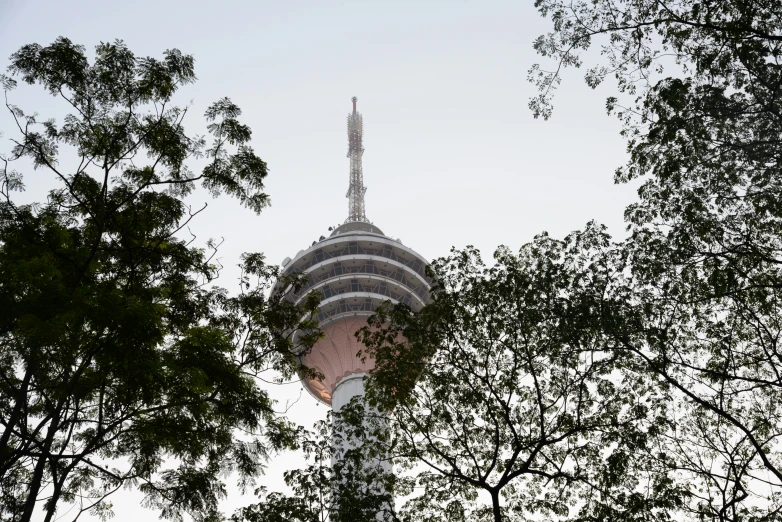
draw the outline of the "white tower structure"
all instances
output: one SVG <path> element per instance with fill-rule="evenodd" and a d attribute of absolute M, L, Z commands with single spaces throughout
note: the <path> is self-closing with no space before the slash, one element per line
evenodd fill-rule
<path fill-rule="evenodd" d="M 283 264 L 283 274 L 300 273 L 307 274 L 307 282 L 298 293 L 288 296 L 297 303 L 312 291 L 322 292 L 322 298 L 316 318 L 324 335 L 310 351 L 300 356 L 301 364 L 316 370 L 324 376 L 323 380 L 308 380 L 303 384 L 317 400 L 337 410 L 353 397 L 364 393 L 363 380 L 374 367 L 374 361 L 358 359 L 357 354 L 362 347 L 355 338 L 355 332 L 366 324 L 366 320 L 382 302 L 403 303 L 417 311 L 425 304 L 430 287 L 425 271 L 426 259 L 399 241 L 387 236 L 366 218 L 362 163 L 363 149 L 363 118 L 356 108 L 357 100 L 354 96 L 352 113 L 348 115 L 347 123 L 350 166 L 348 219 L 328 236 L 324 237 Z"/>
<path fill-rule="evenodd" d="M 350 176 L 347 194 L 349 211 L 347 220 L 330 234 L 300 252 L 291 260 L 285 259 L 283 274 L 302 273 L 307 275 L 307 281 L 300 291 L 287 297 L 297 303 L 312 291 L 321 292 L 322 298 L 316 318 L 324 335 L 308 352 L 300 355 L 301 364 L 314 369 L 324 376 L 322 380 L 309 379 L 304 382 L 305 387 L 316 399 L 337 411 L 354 397 L 364 395 L 364 378 L 374 369 L 374 361 L 370 359 L 363 361 L 356 355 L 362 347 L 355 337 L 355 332 L 366 324 L 366 320 L 382 302 L 403 303 L 418 312 L 428 298 L 430 285 L 425 273 L 426 259 L 398 240 L 387 236 L 366 218 L 362 163 L 363 149 L 363 118 L 356 108 L 357 98 L 353 97 L 353 111 L 347 118 L 348 142 L 348 156 L 350 160 Z"/>
<path fill-rule="evenodd" d="M 362 162 L 363 152 L 363 118 L 356 108 L 357 98 L 352 97 L 353 108 L 347 120 L 350 173 L 348 191 L 348 218 L 327 237 L 322 236 L 307 249 L 299 251 L 292 260 L 288 258 L 283 262 L 283 276 L 296 273 L 306 275 L 305 283 L 298 292 L 287 294 L 286 298 L 298 303 L 312 292 L 319 292 L 322 298 L 315 317 L 324 335 L 310 350 L 299 355 L 300 365 L 316 370 L 322 379 L 305 378 L 304 386 L 317 400 L 338 411 L 355 397 L 361 397 L 365 395 L 364 381 L 374 368 L 374 361 L 370 358 L 359 359 L 358 354 L 362 347 L 355 335 L 378 306 L 387 301 L 404 304 L 416 311 L 420 310 L 428 299 L 430 283 L 425 274 L 426 259 L 398 240 L 387 236 L 366 218 Z M 343 440 L 335 454 L 338 460 L 352 444 Z M 366 483 L 366 491 L 383 490 L 383 485 Z M 390 471 L 390 464 L 384 461 L 378 464 L 386 472 Z M 273 291 L 283 291 L 282 278 Z"/>

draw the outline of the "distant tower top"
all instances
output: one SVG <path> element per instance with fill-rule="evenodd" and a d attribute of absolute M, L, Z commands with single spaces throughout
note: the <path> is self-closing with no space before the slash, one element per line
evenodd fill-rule
<path fill-rule="evenodd" d="M 322 236 L 310 246 L 283 261 L 282 273 L 271 293 L 297 305 L 302 305 L 314 292 L 322 297 L 315 311 L 306 318 L 316 321 L 323 335 L 309 350 L 301 350 L 297 332 L 292 332 L 294 352 L 302 366 L 316 371 L 318 377 L 303 371 L 303 384 L 312 395 L 337 411 L 355 397 L 364 395 L 363 379 L 375 368 L 374 358 L 358 356 L 367 349 L 356 337 L 356 332 L 367 325 L 367 319 L 384 303 L 403 304 L 418 313 L 428 302 L 432 281 L 427 272 L 427 260 L 398 240 L 385 235 L 379 228 L 367 220 L 364 211 L 364 189 L 361 169 L 362 145 L 362 119 L 356 108 L 357 100 L 353 97 L 353 110 L 347 118 L 350 166 L 349 216 L 346 222 L 332 230 L 328 237 Z M 287 276 L 295 275 L 305 284 L 291 285 Z M 309 213 L 314 217 L 320 214 L 320 208 L 312 208 Z"/>
<path fill-rule="evenodd" d="M 363 146 L 363 118 L 356 108 L 357 98 L 353 96 L 353 112 L 348 116 L 347 124 L 349 148 L 347 156 L 350 158 L 350 176 L 349 187 L 346 196 L 349 200 L 349 216 L 345 223 L 354 222 L 369 222 L 365 214 L 365 204 L 364 196 L 366 189 L 363 184 L 362 156 L 364 151 Z"/>

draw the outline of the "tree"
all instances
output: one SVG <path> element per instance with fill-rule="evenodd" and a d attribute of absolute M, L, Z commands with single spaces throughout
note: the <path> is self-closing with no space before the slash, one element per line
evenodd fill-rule
<path fill-rule="evenodd" d="M 292 340 L 278 333 L 300 327 L 304 346 L 318 337 L 311 324 L 298 322 L 315 303 L 312 299 L 301 309 L 265 299 L 264 291 L 278 274 L 257 254 L 246 254 L 242 262 L 241 292 L 235 297 L 212 285 L 221 268 L 212 261 L 217 245 L 209 241 L 205 250 L 183 235 L 192 219 L 204 210 L 188 208 L 184 199 L 200 183 L 215 196 L 226 193 L 257 213 L 269 203 L 263 188 L 267 165 L 250 148 L 251 129 L 237 120 L 242 111 L 226 97 L 211 105 L 205 114 L 211 141 L 184 133 L 183 120 L 189 110 L 172 104 L 177 89 L 195 80 L 193 58 L 176 50 L 165 51 L 162 59 L 136 57 L 121 41 L 99 44 L 91 64 L 83 48 L 62 37 L 49 46 L 27 45 L 12 55 L 9 72 L 29 84 L 39 84 L 71 109 L 60 125 L 54 120 L 42 121 L 5 101 L 18 132 L 0 173 L 0 358 L 0 512 L 3 518 L 28 522 L 39 505 L 49 522 L 64 501 L 103 516 L 110 514 L 109 494 L 124 486 L 139 487 L 148 506 L 159 508 L 164 518 L 181 519 L 186 512 L 197 520 L 218 519 L 217 502 L 224 494 L 223 472 L 236 471 L 243 486 L 250 486 L 271 451 L 292 445 L 294 429 L 274 411 L 273 401 L 254 379 L 264 371 L 291 375 Z M 21 205 L 13 198 L 25 179 L 13 167 L 24 160 L 58 180 L 46 202 Z M 67 167 L 59 163 L 61 148 L 73 153 L 78 163 Z M 199 174 L 187 167 L 194 158 L 205 162 Z M 12 77 L 2 77 L 7 96 L 16 83 Z"/>
<path fill-rule="evenodd" d="M 594 87 L 613 74 L 619 91 L 608 99 L 607 108 L 622 120 L 630 159 L 615 175 L 618 183 L 644 177 L 638 200 L 626 213 L 632 236 L 624 245 L 633 272 L 621 321 L 614 322 L 610 336 L 650 374 L 673 389 L 682 402 L 673 417 L 679 420 L 678 430 L 671 435 L 676 467 L 683 481 L 690 480 L 692 497 L 700 500 L 691 508 L 702 517 L 717 520 L 774 519 L 781 510 L 782 362 L 779 341 L 782 313 L 780 306 L 782 238 L 782 124 L 781 3 L 732 0 L 708 2 L 635 0 L 623 2 L 537 0 L 536 7 L 555 23 L 553 32 L 536 40 L 536 50 L 558 62 L 555 72 L 531 71 L 542 93 L 530 103 L 535 115 L 551 116 L 551 90 L 559 83 L 561 67 L 581 64 L 582 52 L 598 40 L 602 45 L 601 58 L 587 71 L 586 82 Z"/>
<path fill-rule="evenodd" d="M 684 491 L 671 484 L 666 471 L 651 455 L 656 433 L 665 426 L 666 396 L 628 368 L 599 322 L 614 305 L 609 298 L 620 260 L 602 228 L 592 225 L 560 242 L 542 234 L 515 255 L 503 247 L 495 253 L 495 265 L 486 266 L 475 249 L 454 250 L 449 257 L 435 260 L 431 267 L 436 284 L 429 304 L 418 314 L 399 304 L 375 315 L 359 335 L 377 364 L 368 384 L 369 396 L 380 411 L 389 410 L 395 461 L 414 475 L 421 494 L 407 501 L 405 520 L 527 520 L 531 518 L 601 520 L 645 520 L 682 504 Z M 477 502 L 479 491 L 491 498 L 490 506 Z M 665 494 L 648 495 L 654 488 Z"/>

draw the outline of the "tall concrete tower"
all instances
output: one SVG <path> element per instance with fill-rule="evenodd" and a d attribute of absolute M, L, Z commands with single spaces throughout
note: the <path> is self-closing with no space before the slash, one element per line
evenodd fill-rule
<path fill-rule="evenodd" d="M 417 312 L 425 303 L 430 287 L 425 272 L 426 260 L 399 240 L 387 236 L 366 218 L 362 162 L 363 149 L 363 119 L 356 107 L 357 100 L 354 96 L 352 110 L 347 119 L 348 141 L 348 156 L 350 160 L 350 175 L 347 196 L 349 201 L 348 218 L 327 237 L 322 237 L 307 249 L 299 251 L 292 260 L 288 258 L 283 262 L 284 274 L 301 273 L 308 275 L 307 282 L 299 292 L 288 297 L 297 303 L 311 291 L 321 292 L 322 299 L 316 318 L 324 335 L 309 352 L 301 355 L 300 360 L 303 365 L 317 370 L 324 378 L 320 380 L 311 379 L 304 382 L 305 387 L 316 399 L 337 411 L 354 397 L 364 394 L 364 378 L 374 369 L 374 360 L 359 360 L 357 354 L 362 347 L 355 338 L 355 332 L 366 324 L 366 320 L 382 302 L 404 303 Z"/>

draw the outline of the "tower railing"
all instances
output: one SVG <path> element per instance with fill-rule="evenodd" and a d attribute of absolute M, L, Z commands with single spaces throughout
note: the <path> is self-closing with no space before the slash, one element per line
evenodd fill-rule
<path fill-rule="evenodd" d="M 406 259 L 398 255 L 392 247 L 388 245 L 383 245 L 376 248 L 369 247 L 365 245 L 363 246 L 357 242 L 351 242 L 340 250 L 331 250 L 323 248 L 314 250 L 311 255 L 310 259 L 301 265 L 296 265 L 296 269 L 303 272 L 311 267 L 328 259 L 359 254 L 381 257 L 393 260 L 409 268 L 414 272 L 421 276 L 424 280 L 428 280 L 425 269 L 425 263 L 416 257 L 412 259 Z"/>

